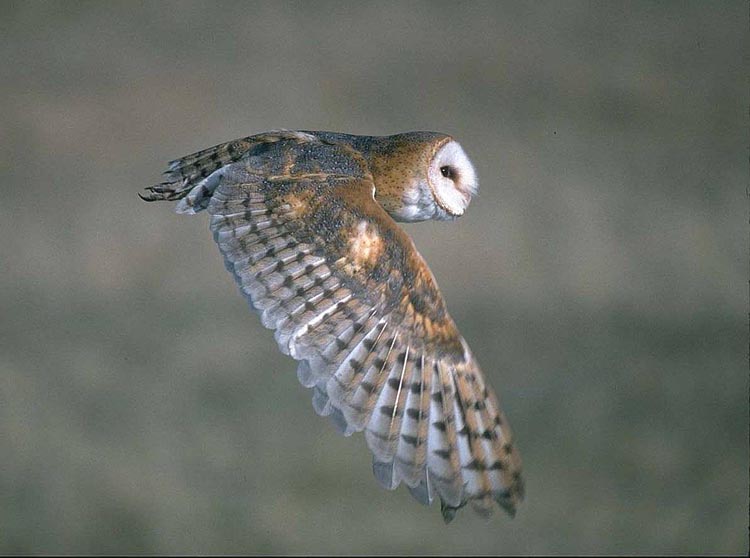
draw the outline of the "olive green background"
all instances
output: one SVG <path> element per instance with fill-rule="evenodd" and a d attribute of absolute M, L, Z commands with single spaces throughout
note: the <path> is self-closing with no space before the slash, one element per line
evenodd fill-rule
<path fill-rule="evenodd" d="M 747 185 L 748 181 L 748 10 L 746 2 L 511 3 L 495 2 L 212 3 L 2 2 L 0 13 L 0 553 L 406 553 L 411 554 L 748 553 Z M 231 139 L 275 128 L 331 130 L 376 135 L 423 129 L 453 133 L 477 167 L 482 191 L 462 220 L 406 226 L 437 277 L 452 314 L 500 396 L 524 458 L 527 496 L 515 520 L 498 513 L 488 522 L 466 510 L 446 527 L 436 506 L 422 508 L 403 488 L 391 493 L 377 487 L 362 435 L 344 438 L 311 410 L 310 393 L 298 384 L 293 360 L 283 356 L 238 293 L 209 235 L 206 216 L 177 216 L 168 204 L 143 204 L 135 193 L 158 180 L 167 160 Z"/>

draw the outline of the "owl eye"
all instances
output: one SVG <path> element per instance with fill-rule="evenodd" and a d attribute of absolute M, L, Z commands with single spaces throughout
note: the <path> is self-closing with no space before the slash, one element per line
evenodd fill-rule
<path fill-rule="evenodd" d="M 441 166 L 440 169 L 442 176 L 448 178 L 454 181 L 457 175 L 456 169 L 451 166 Z"/>

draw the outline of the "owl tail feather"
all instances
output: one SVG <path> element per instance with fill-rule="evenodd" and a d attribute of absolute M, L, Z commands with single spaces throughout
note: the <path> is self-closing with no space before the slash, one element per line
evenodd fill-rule
<path fill-rule="evenodd" d="M 215 172 L 226 166 L 239 160 L 261 144 L 282 141 L 307 142 L 316 141 L 316 137 L 308 133 L 283 130 L 278 130 L 243 138 L 220 144 L 170 162 L 169 168 L 165 173 L 167 180 L 157 185 L 146 188 L 147 193 L 138 195 L 145 201 L 179 201 L 176 212 L 194 214 L 207 208 L 209 201 L 221 178 L 221 173 Z"/>
<path fill-rule="evenodd" d="M 147 194 L 138 194 L 140 198 L 147 202 L 160 201 L 178 201 L 175 211 L 179 213 L 194 214 L 206 209 L 213 193 L 219 184 L 221 177 L 221 172 L 216 172 L 201 180 L 197 184 L 193 181 L 185 179 L 172 182 L 165 182 L 146 188 Z"/>
<path fill-rule="evenodd" d="M 236 141 L 218 145 L 212 148 L 169 162 L 169 168 L 165 173 L 167 181 L 146 188 L 146 194 L 138 194 L 145 201 L 179 201 L 175 210 L 179 213 L 187 213 L 192 214 L 206 209 L 211 196 L 218 185 L 221 173 L 217 172 L 225 165 L 237 160 L 247 151 L 238 144 L 243 140 Z"/>

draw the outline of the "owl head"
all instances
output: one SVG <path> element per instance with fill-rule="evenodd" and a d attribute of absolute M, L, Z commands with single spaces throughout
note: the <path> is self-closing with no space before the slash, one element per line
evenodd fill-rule
<path fill-rule="evenodd" d="M 412 132 L 390 136 L 373 138 L 369 146 L 361 146 L 362 153 L 368 158 L 375 185 L 375 198 L 380 204 L 395 220 L 410 222 L 430 219 L 449 220 L 462 216 L 478 189 L 477 177 L 473 166 L 460 144 L 448 135 L 431 132 Z"/>

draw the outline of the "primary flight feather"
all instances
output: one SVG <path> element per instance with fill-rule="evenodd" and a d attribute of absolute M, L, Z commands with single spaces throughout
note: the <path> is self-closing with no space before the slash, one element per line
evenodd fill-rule
<path fill-rule="evenodd" d="M 380 137 L 311 131 L 279 131 L 263 133 L 222 144 L 169 163 L 166 182 L 148 188 L 142 199 L 177 201 L 177 213 L 209 212 L 212 231 L 229 270 L 265 326 L 274 330 L 281 351 L 298 360 L 299 382 L 313 390 L 313 405 L 318 414 L 331 416 L 335 425 L 346 435 L 363 430 L 373 457 L 374 474 L 381 485 L 393 490 L 403 481 L 415 498 L 426 505 L 439 498 L 444 519 L 449 522 L 459 508 L 469 503 L 481 514 L 490 514 L 494 501 L 512 515 L 523 496 L 520 459 L 507 422 L 472 353 L 448 313 L 434 277 L 409 237 L 394 221 L 449 220 L 463 214 L 478 186 L 475 171 L 460 145 L 447 134 L 416 132 Z"/>

